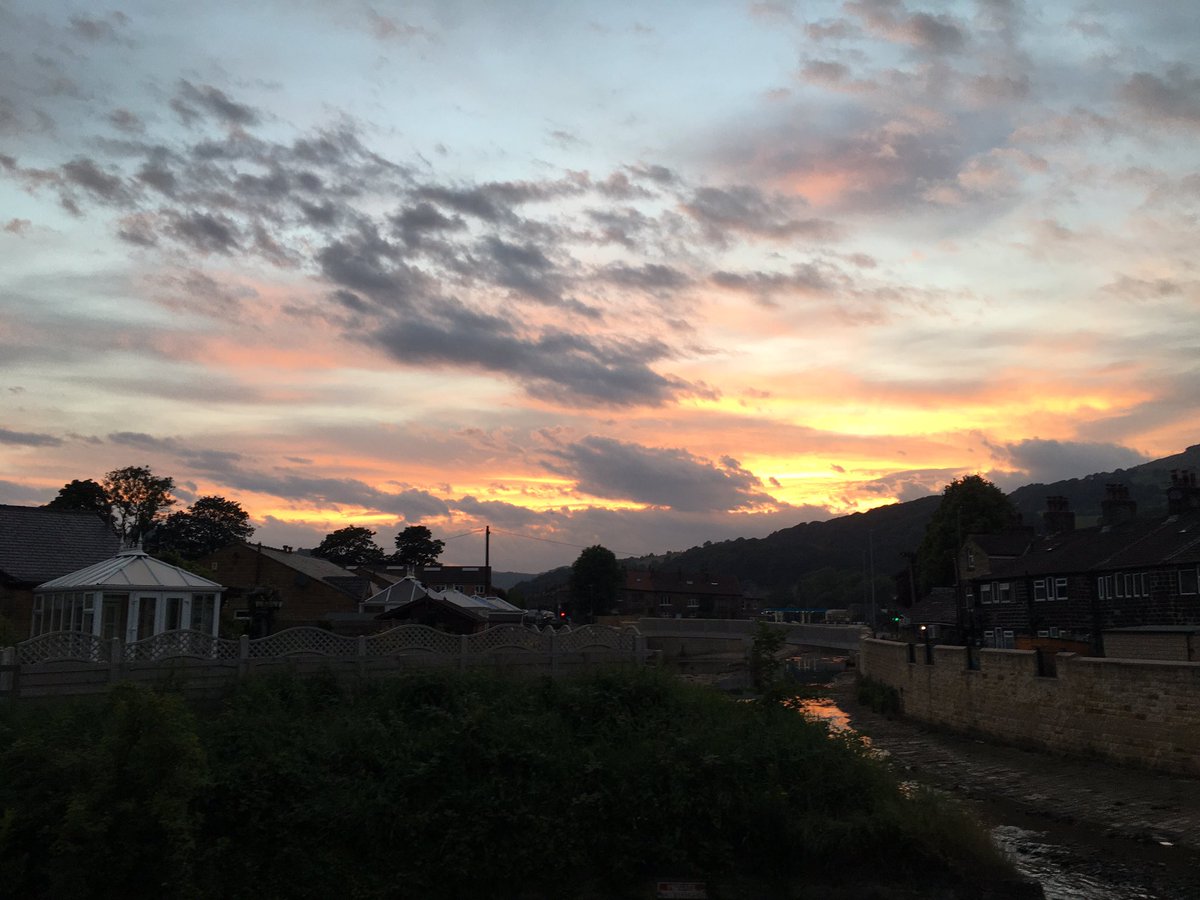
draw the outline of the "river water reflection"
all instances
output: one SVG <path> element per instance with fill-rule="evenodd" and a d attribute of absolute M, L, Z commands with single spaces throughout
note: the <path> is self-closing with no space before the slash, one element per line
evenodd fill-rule
<path fill-rule="evenodd" d="M 1174 858 L 1156 853 L 1164 848 L 1133 846 L 1115 847 L 1095 830 L 1082 826 L 1049 822 L 1010 803 L 971 799 L 966 801 L 988 827 L 995 843 L 1010 856 L 1019 872 L 1041 883 L 1047 900 L 1190 900 L 1197 897 L 1195 875 L 1180 853 Z M 787 703 L 804 715 L 824 722 L 833 733 L 854 732 L 850 716 L 831 698 L 797 696 Z M 875 746 L 875 751 L 886 757 L 886 750 Z"/>

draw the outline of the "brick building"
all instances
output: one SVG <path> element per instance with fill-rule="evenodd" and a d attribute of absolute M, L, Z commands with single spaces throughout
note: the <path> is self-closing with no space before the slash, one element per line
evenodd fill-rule
<path fill-rule="evenodd" d="M 222 620 L 235 630 L 238 621 L 249 623 L 254 614 L 253 599 L 271 594 L 280 605 L 270 612 L 268 631 L 301 625 L 318 625 L 330 614 L 358 613 L 360 602 L 375 592 L 370 580 L 323 559 L 294 551 L 290 547 L 276 548 L 238 542 L 227 546 L 199 560 L 197 564 L 228 588 L 222 610 Z"/>
<path fill-rule="evenodd" d="M 753 601 L 745 597 L 736 577 L 688 574 L 681 571 L 626 570 L 624 584 L 618 594 L 617 601 L 620 614 L 628 616 L 683 618 L 745 618 L 754 616 L 757 610 Z"/>

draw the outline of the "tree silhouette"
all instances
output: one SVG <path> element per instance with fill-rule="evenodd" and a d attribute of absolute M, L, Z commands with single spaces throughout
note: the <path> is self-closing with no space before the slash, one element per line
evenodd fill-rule
<path fill-rule="evenodd" d="M 47 504 L 45 508 L 63 511 L 89 511 L 98 513 L 109 520 L 112 514 L 112 506 L 107 493 L 102 485 L 91 479 L 81 480 L 76 479 L 61 487 L 56 497 Z"/>
<path fill-rule="evenodd" d="M 444 541 L 433 539 L 429 528 L 419 525 L 404 527 L 395 540 L 396 551 L 392 557 L 393 561 L 402 565 L 410 565 L 414 566 L 429 565 L 436 563 L 444 548 Z"/>
<path fill-rule="evenodd" d="M 363 565 L 383 561 L 385 557 L 384 550 L 373 541 L 376 532 L 363 526 L 348 526 L 326 535 L 322 541 L 313 551 L 313 555 L 327 560 L 341 566 Z"/>
<path fill-rule="evenodd" d="M 152 542 L 154 548 L 175 551 L 186 559 L 196 559 L 236 541 L 245 541 L 253 534 L 254 528 L 249 521 L 249 516 L 237 502 L 213 495 L 198 498 L 188 510 L 172 513 L 155 531 Z"/>
<path fill-rule="evenodd" d="M 998 532 L 1016 520 L 1016 509 L 1000 488 L 980 475 L 969 475 L 953 481 L 943 489 L 942 500 L 930 521 L 917 552 L 916 564 L 922 596 L 934 586 L 948 586 L 955 584 L 955 557 L 966 535 Z"/>
<path fill-rule="evenodd" d="M 618 593 L 624 581 L 624 572 L 612 551 L 600 545 L 593 545 L 583 550 L 572 566 L 570 580 L 570 591 L 577 610 L 582 610 L 588 622 L 593 620 L 597 609 L 610 609 L 614 604 Z"/>
<path fill-rule="evenodd" d="M 176 500 L 171 496 L 174 486 L 173 478 L 155 476 L 149 468 L 144 466 L 133 466 L 111 471 L 105 476 L 103 487 L 111 503 L 116 530 L 128 544 L 134 544 L 143 539 L 152 525 L 166 509 L 175 504 Z"/>

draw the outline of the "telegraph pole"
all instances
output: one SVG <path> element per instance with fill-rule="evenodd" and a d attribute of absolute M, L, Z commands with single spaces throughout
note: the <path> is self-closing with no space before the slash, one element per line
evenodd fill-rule
<path fill-rule="evenodd" d="M 490 524 L 485 527 L 485 594 L 490 596 L 491 592 L 490 552 Z"/>

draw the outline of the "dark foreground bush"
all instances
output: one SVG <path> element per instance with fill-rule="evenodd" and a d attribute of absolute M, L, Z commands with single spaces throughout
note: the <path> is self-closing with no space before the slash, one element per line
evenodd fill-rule
<path fill-rule="evenodd" d="M 654 672 L 626 672 L 559 681 L 425 673 L 396 680 L 343 684 L 330 679 L 264 679 L 244 682 L 219 706 L 192 711 L 179 696 L 121 687 L 104 702 L 7 710 L 0 729 L 0 882 L 13 897 L 288 897 L 645 896 L 647 879 L 678 871 L 753 887 L 811 882 L 970 880 L 1004 868 L 979 828 L 926 796 L 906 797 L 888 773 L 853 740 L 839 738 L 778 704 L 736 702 Z"/>

